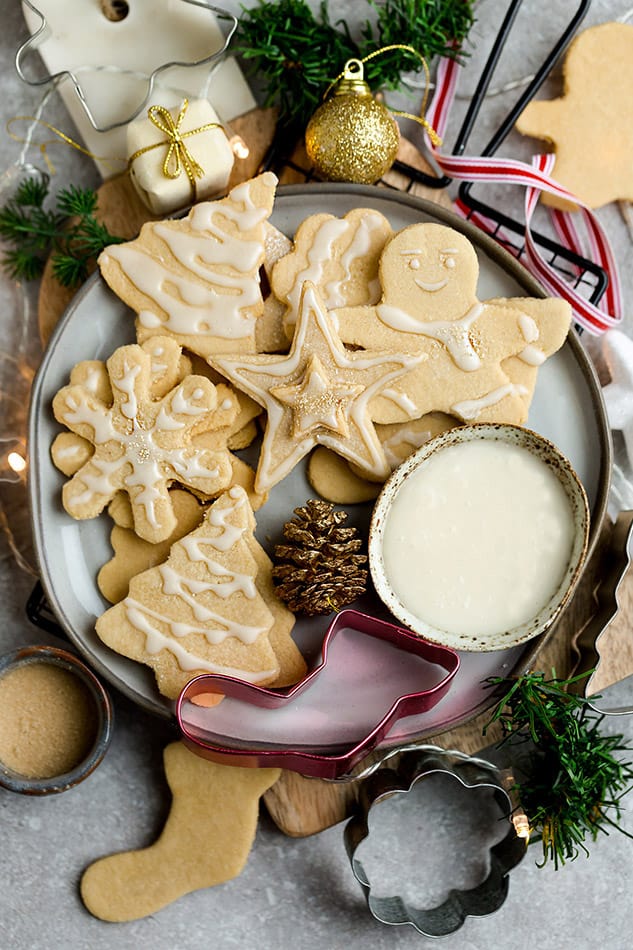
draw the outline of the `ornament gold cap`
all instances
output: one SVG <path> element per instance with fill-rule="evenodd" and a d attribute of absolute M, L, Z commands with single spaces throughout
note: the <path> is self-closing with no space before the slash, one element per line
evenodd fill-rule
<path fill-rule="evenodd" d="M 358 59 L 353 58 L 346 61 L 342 76 L 336 84 L 331 94 L 334 96 L 350 94 L 371 96 L 371 90 L 364 78 L 364 70 L 362 61 Z"/>

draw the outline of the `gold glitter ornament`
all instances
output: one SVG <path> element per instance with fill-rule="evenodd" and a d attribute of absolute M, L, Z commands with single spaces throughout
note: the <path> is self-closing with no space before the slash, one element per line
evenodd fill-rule
<path fill-rule="evenodd" d="M 342 78 L 336 84 L 331 94 L 312 116 L 306 130 L 305 139 L 306 151 L 318 175 L 326 180 L 370 184 L 379 180 L 393 164 L 399 146 L 400 136 L 397 124 L 387 107 L 374 98 L 364 78 L 363 64 L 360 60 L 352 59 L 346 63 Z"/>

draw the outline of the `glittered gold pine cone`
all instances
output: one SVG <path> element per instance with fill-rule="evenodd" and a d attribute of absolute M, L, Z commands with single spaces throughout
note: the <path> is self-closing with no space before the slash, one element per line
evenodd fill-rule
<path fill-rule="evenodd" d="M 334 504 L 321 500 L 309 500 L 304 507 L 295 509 L 295 517 L 284 525 L 283 533 L 287 543 L 276 545 L 273 573 L 277 594 L 293 612 L 309 615 L 327 614 L 341 609 L 359 598 L 367 589 L 367 555 L 359 553 L 363 543 L 355 528 L 343 526 L 348 514 L 334 509 Z"/>

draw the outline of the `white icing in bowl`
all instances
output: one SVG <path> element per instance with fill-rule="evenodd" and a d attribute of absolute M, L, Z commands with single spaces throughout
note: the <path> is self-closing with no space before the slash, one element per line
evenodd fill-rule
<path fill-rule="evenodd" d="M 431 440 L 398 467 L 384 487 L 375 505 L 369 536 L 369 564 L 376 591 L 393 615 L 402 623 L 425 638 L 459 650 L 492 651 L 520 644 L 548 630 L 570 598 L 585 564 L 589 529 L 589 509 L 584 489 L 570 463 L 552 443 L 529 429 L 514 425 L 479 424 L 455 428 Z"/>

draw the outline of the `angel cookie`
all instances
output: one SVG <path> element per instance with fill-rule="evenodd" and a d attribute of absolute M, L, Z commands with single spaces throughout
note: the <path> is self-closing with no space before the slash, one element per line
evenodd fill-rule
<path fill-rule="evenodd" d="M 98 260 L 102 275 L 113 291 L 137 313 L 137 333 L 140 343 L 151 336 L 169 334 L 192 352 L 207 358 L 210 353 L 255 351 L 255 324 L 263 309 L 259 272 L 265 257 L 266 223 L 272 209 L 277 178 L 268 172 L 256 178 L 239 184 L 224 199 L 196 204 L 185 219 L 147 222 L 135 240 L 106 248 Z"/>
<path fill-rule="evenodd" d="M 120 489 L 130 496 L 136 534 L 148 541 L 157 542 L 165 539 L 175 530 L 176 522 L 167 488 L 175 482 L 208 495 L 216 495 L 231 483 L 232 469 L 228 450 L 214 450 L 193 445 L 193 436 L 213 425 L 218 403 L 217 388 L 203 376 L 187 375 L 158 399 L 152 398 L 152 371 L 157 345 L 167 365 L 164 373 L 171 379 L 180 359 L 180 347 L 167 337 L 147 346 L 131 345 L 118 348 L 107 362 L 107 388 L 97 367 L 93 368 L 101 388 L 95 391 L 86 374 L 86 364 L 79 364 L 71 376 L 70 384 L 59 391 L 52 402 L 55 419 L 94 447 L 94 451 L 64 486 L 62 497 L 65 509 L 75 518 L 84 519 L 98 515 Z"/>
<path fill-rule="evenodd" d="M 292 339 L 303 283 L 308 280 L 315 285 L 326 308 L 376 304 L 380 298 L 380 285 L 378 279 L 378 261 L 386 242 L 392 233 L 391 225 L 381 213 L 370 209 L 356 208 L 341 218 L 326 213 L 311 215 L 303 221 L 295 234 L 292 250 L 277 261 L 272 269 L 270 281 L 274 296 L 285 305 L 283 319 L 288 339 Z"/>
<path fill-rule="evenodd" d="M 266 491 L 286 476 L 298 462 L 317 444 L 325 445 L 352 462 L 369 478 L 381 481 L 391 472 L 367 410 L 372 397 L 416 365 L 424 357 L 393 353 L 347 351 L 342 344 L 314 285 L 306 281 L 302 288 L 295 333 L 289 354 L 278 356 L 262 354 L 211 358 L 211 365 L 267 409 L 267 420 L 255 481 L 256 491 Z"/>
<path fill-rule="evenodd" d="M 346 344 L 425 357 L 417 367 L 371 401 L 370 412 L 373 420 L 384 424 L 414 419 L 432 411 L 441 411 L 464 421 L 525 423 L 539 365 L 563 344 L 571 322 L 571 307 L 561 299 L 512 298 L 481 301 L 477 298 L 478 262 L 475 249 L 463 234 L 443 225 L 421 222 L 398 232 L 387 244 L 380 260 L 381 301 L 374 307 L 340 308 L 332 312 L 340 337 Z"/>

